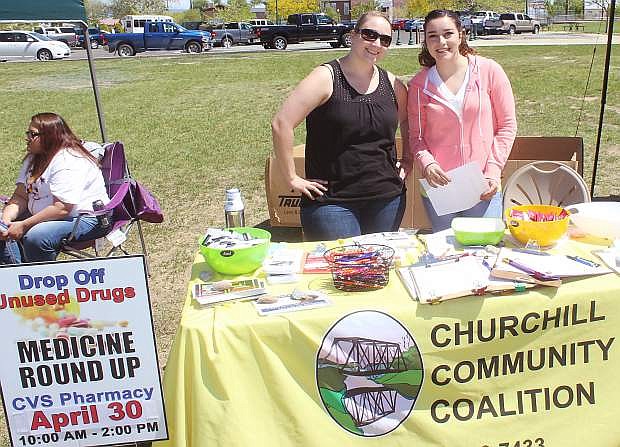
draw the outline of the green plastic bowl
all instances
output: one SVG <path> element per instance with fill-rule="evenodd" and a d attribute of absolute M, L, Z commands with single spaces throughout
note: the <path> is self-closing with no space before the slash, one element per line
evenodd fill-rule
<path fill-rule="evenodd" d="M 245 233 L 256 239 L 265 239 L 265 242 L 251 247 L 226 249 L 209 247 L 203 245 L 201 239 L 200 250 L 204 258 L 210 267 L 216 272 L 227 275 L 240 275 L 250 273 L 261 266 L 267 254 L 270 241 L 272 235 L 267 231 L 262 229 L 250 227 L 239 227 L 230 229 L 238 233 L 244 234 Z"/>
<path fill-rule="evenodd" d="M 484 218 L 462 217 L 457 217 L 452 220 L 451 226 L 457 241 L 462 245 L 468 246 L 473 245 L 496 245 L 501 241 L 505 233 L 505 225 L 501 218 Z"/>

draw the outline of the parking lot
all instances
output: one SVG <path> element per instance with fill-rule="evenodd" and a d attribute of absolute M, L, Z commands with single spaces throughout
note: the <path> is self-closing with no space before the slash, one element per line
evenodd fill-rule
<path fill-rule="evenodd" d="M 606 36 L 599 34 L 589 34 L 570 32 L 543 32 L 539 34 L 498 35 L 482 36 L 473 41 L 469 41 L 470 46 L 475 47 L 513 45 L 582 45 L 605 44 Z M 215 47 L 210 51 L 195 55 L 187 55 L 194 57 L 202 57 L 214 54 L 229 54 L 253 52 L 273 52 L 278 50 L 266 50 L 260 45 L 239 45 L 229 48 Z M 416 43 L 415 33 L 411 33 L 411 40 L 409 32 L 400 31 L 400 35 L 393 31 L 393 39 L 392 48 L 408 48 L 417 49 L 421 46 Z M 290 44 L 285 51 L 338 51 L 329 47 L 328 42 L 307 42 L 298 44 Z M 139 53 L 135 57 L 142 57 L 171 56 L 183 53 L 177 50 L 175 51 L 150 51 Z M 114 53 L 110 53 L 104 48 L 92 49 L 95 59 L 114 58 L 119 57 Z M 77 60 L 86 59 L 86 50 L 79 48 L 72 48 L 72 55 L 64 60 Z M 614 44 L 620 43 L 620 36 L 614 36 Z M 410 40 L 413 44 L 409 44 Z"/>

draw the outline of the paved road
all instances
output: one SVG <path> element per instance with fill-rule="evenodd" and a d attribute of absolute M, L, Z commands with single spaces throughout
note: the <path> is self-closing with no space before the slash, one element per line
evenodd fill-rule
<path fill-rule="evenodd" d="M 606 44 L 607 36 L 602 34 L 595 34 L 556 32 L 545 32 L 537 35 L 529 34 L 522 34 L 513 36 L 503 35 L 483 36 L 469 43 L 472 47 L 517 45 L 581 45 Z M 220 55 L 227 54 L 273 52 L 278 50 L 266 50 L 260 45 L 239 45 L 229 49 L 216 47 L 208 52 L 196 55 L 188 55 L 188 57 L 204 57 L 210 55 Z M 286 51 L 307 51 L 311 50 L 318 51 L 335 51 L 325 42 L 308 42 L 300 44 L 290 44 Z M 409 32 L 400 32 L 400 45 L 395 45 L 399 42 L 397 33 L 393 33 L 393 43 L 391 48 L 409 48 L 418 50 L 420 46 L 415 44 L 415 33 L 412 34 L 414 44 L 409 46 Z M 150 51 L 139 54 L 135 57 L 167 57 L 184 53 L 177 51 Z M 100 48 L 92 51 L 96 59 L 117 58 L 116 54 Z M 86 51 L 82 49 L 73 49 L 71 56 L 64 60 L 81 60 L 86 59 Z M 613 44 L 620 44 L 620 36 L 614 36 Z"/>

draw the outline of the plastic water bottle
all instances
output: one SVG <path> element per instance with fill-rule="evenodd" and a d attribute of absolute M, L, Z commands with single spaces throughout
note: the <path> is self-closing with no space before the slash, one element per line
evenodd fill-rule
<path fill-rule="evenodd" d="M 110 222 L 109 218 L 107 214 L 102 214 L 97 216 L 98 221 L 102 227 L 106 228 L 110 226 Z M 95 212 L 104 209 L 105 206 L 101 200 L 95 200 L 92 204 L 93 209 Z"/>
<path fill-rule="evenodd" d="M 244 205 L 239 188 L 234 188 L 226 190 L 225 213 L 226 228 L 237 227 L 241 227 L 245 226 L 244 209 Z"/>

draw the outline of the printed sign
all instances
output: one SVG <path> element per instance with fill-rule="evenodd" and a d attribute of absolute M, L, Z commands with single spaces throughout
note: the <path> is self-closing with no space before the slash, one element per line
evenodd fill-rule
<path fill-rule="evenodd" d="M 0 356 L 3 366 L 0 382 L 11 442 L 15 446 L 45 445 L 50 446 L 91 446 L 168 439 L 143 256 L 123 257 L 0 267 L 0 322 L 3 332 L 0 342 Z"/>

